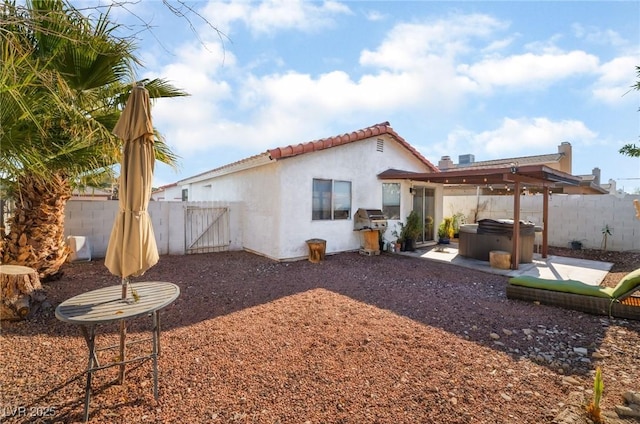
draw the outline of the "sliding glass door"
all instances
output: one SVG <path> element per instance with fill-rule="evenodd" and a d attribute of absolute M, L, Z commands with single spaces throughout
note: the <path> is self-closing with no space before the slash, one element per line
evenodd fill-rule
<path fill-rule="evenodd" d="M 422 187 L 413 187 L 413 210 L 417 213 L 424 224 L 422 234 L 417 238 L 416 242 L 421 243 L 434 240 L 436 230 L 434 221 L 435 211 L 435 190 L 430 188 Z"/>

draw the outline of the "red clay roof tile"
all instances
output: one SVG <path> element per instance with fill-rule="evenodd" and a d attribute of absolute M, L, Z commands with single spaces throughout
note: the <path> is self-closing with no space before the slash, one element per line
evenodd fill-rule
<path fill-rule="evenodd" d="M 409 151 L 433 172 L 440 172 L 438 168 L 435 166 L 406 141 L 393 130 L 388 122 L 383 122 L 370 127 L 354 131 L 349 133 L 298 144 L 294 146 L 291 145 L 267 150 L 267 152 L 271 158 L 276 160 L 325 149 L 369 138 L 378 135 L 387 134 L 393 138 L 401 145 Z"/>

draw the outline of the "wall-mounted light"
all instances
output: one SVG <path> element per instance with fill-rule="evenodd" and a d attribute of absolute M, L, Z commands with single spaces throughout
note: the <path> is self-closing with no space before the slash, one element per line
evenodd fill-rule
<path fill-rule="evenodd" d="M 510 166 L 510 172 L 513 174 L 517 173 L 518 169 L 517 165 L 517 161 L 516 163 L 511 163 Z"/>
<path fill-rule="evenodd" d="M 413 187 L 409 187 L 409 193 L 412 194 L 414 193 L 414 191 Z"/>

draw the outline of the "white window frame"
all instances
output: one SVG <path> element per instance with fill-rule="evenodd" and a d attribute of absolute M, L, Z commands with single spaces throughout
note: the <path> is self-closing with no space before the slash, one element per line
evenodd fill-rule
<path fill-rule="evenodd" d="M 352 185 L 351 181 L 317 178 L 312 179 L 312 221 L 343 220 L 347 220 L 351 219 L 352 192 Z M 342 184 L 348 184 L 348 193 L 346 201 L 347 205 L 342 205 L 342 200 L 345 200 L 341 193 L 337 191 L 336 185 Z M 326 190 L 322 191 L 316 190 L 316 182 L 330 183 L 330 192 Z M 322 204 L 321 206 L 326 207 L 327 200 L 330 201 L 329 210 L 322 209 L 318 209 L 318 203 Z M 327 193 L 329 195 L 327 199 Z"/>
<path fill-rule="evenodd" d="M 385 215 L 387 219 L 400 220 L 401 193 L 401 183 L 382 183 L 382 210 Z M 390 193 L 385 196 L 385 186 L 397 186 L 397 204 L 394 202 L 389 203 L 385 203 L 385 201 L 389 201 Z M 397 213 L 389 214 L 388 212 L 390 207 L 397 208 Z"/>

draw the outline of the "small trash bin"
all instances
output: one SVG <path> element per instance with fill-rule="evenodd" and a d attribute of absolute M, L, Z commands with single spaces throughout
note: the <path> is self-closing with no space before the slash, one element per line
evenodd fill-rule
<path fill-rule="evenodd" d="M 325 259 L 326 244 L 326 240 L 320 239 L 314 239 L 305 240 L 309 249 L 309 253 L 308 260 L 313 263 L 317 263 Z"/>

